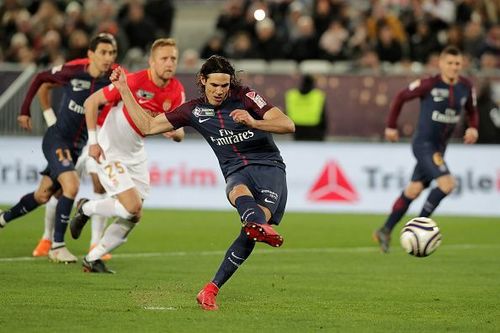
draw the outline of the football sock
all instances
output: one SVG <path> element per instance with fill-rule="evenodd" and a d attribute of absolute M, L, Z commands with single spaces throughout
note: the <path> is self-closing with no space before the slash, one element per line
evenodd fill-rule
<path fill-rule="evenodd" d="M 8 210 L 4 212 L 3 217 L 4 221 L 7 223 L 19 217 L 24 215 L 38 207 L 39 203 L 35 201 L 34 192 L 24 195 L 19 202 Z"/>
<path fill-rule="evenodd" d="M 100 215 L 93 215 L 91 219 L 91 238 L 90 245 L 98 243 L 101 238 L 103 235 L 106 226 L 106 222 L 107 218 Z"/>
<path fill-rule="evenodd" d="M 97 244 L 101 238 L 105 229 L 106 225 L 106 217 L 105 217 L 101 215 L 92 215 L 91 222 L 91 239 L 90 244 Z M 106 198 L 106 194 L 94 193 L 94 197 L 99 200 L 100 198 L 101 200 Z"/>
<path fill-rule="evenodd" d="M 226 253 L 225 257 L 220 266 L 212 282 L 220 288 L 233 274 L 238 268 L 250 255 L 255 246 L 255 241 L 248 239 L 248 238 L 243 229 L 242 229 L 239 235 L 229 248 Z"/>
<path fill-rule="evenodd" d="M 113 198 L 105 198 L 107 199 L 95 200 L 91 200 L 85 203 L 82 208 L 85 215 L 89 216 L 96 215 L 100 215 L 106 217 L 114 217 L 112 216 L 120 217 L 124 219 L 130 219 L 133 215 L 127 211 L 123 205 L 117 199 Z"/>
<path fill-rule="evenodd" d="M 443 192 L 439 187 L 434 187 L 436 188 L 432 189 L 428 196 L 420 213 L 419 216 L 424 217 L 429 217 L 433 212 L 439 204 L 443 198 L 447 197 L 447 193 Z"/>
<path fill-rule="evenodd" d="M 394 203 L 392 209 L 391 213 L 388 217 L 382 229 L 385 232 L 390 233 L 396 224 L 397 224 L 407 211 L 410 205 L 413 200 L 405 196 L 403 191 L 400 196 Z"/>
<path fill-rule="evenodd" d="M 58 201 L 54 196 L 52 196 L 45 206 L 44 227 L 44 232 L 42 238 L 44 239 L 53 240 L 54 228 L 55 224 L 56 212 L 56 208 Z"/>
<path fill-rule="evenodd" d="M 74 201 L 74 199 L 69 198 L 62 195 L 59 199 L 56 208 L 56 215 L 54 233 L 54 242 L 59 243 L 64 241 L 64 236 L 67 229 L 70 216 Z"/>
<path fill-rule="evenodd" d="M 240 214 L 241 221 L 245 222 L 251 222 L 259 224 L 263 224 L 266 223 L 266 220 L 264 212 L 258 205 L 253 197 L 249 196 L 240 196 L 235 200 L 235 204 L 239 214 Z"/>
<path fill-rule="evenodd" d="M 135 226 L 135 223 L 129 221 L 121 218 L 119 218 L 111 224 L 109 226 L 106 230 L 103 236 L 99 242 L 96 247 L 91 250 L 86 257 L 88 261 L 94 261 L 101 258 L 105 254 L 109 253 L 126 242 L 128 235 Z"/>
<path fill-rule="evenodd" d="M 85 203 L 82 207 L 84 214 L 88 216 L 99 215 L 105 217 L 109 217 L 116 216 L 115 207 L 115 202 L 118 199 L 112 198 L 105 198 L 103 199 L 97 199 L 91 200 Z"/>

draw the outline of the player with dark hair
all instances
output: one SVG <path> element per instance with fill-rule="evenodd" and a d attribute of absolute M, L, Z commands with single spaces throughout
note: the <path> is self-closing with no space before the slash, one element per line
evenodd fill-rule
<path fill-rule="evenodd" d="M 390 110 L 385 135 L 386 139 L 393 142 L 398 140 L 397 120 L 404 103 L 418 97 L 421 101 L 419 119 L 412 143 L 413 153 L 417 160 L 410 182 L 393 205 L 392 210 L 385 223 L 382 227 L 374 232 L 373 237 L 379 244 L 382 252 L 387 253 L 389 249 L 391 232 L 395 226 L 404 215 L 413 201 L 435 180 L 437 186 L 432 188 L 419 215 L 423 217 L 429 217 L 444 198 L 451 193 L 455 186 L 455 182 L 443 157 L 450 137 L 460 119 L 464 108 L 467 114 L 469 127 L 465 130 L 464 143 L 469 144 L 475 143 L 478 138 L 478 112 L 476 108 L 476 96 L 471 82 L 460 75 L 463 62 L 463 58 L 460 50 L 451 46 L 446 48 L 441 52 L 439 62 L 440 74 L 426 79 L 418 80 L 410 83 L 408 87 L 397 94 Z"/>
<path fill-rule="evenodd" d="M 87 139 L 83 103 L 89 95 L 110 83 L 109 76 L 116 57 L 117 51 L 115 38 L 108 34 L 99 34 L 91 40 L 88 52 L 88 61 L 77 61 L 56 67 L 38 74 L 31 85 L 22 107 L 21 115 L 17 118 L 22 127 L 30 129 L 31 123 L 29 107 L 33 98 L 42 84 L 47 83 L 63 86 L 64 92 L 57 118 L 54 125 L 49 127 L 43 138 L 42 149 L 48 165 L 42 173 L 42 178 L 37 191 L 24 195 L 18 203 L 6 211 L 0 213 L 0 227 L 46 203 L 52 195 L 60 195 L 57 203 L 54 236 L 54 240 L 48 255 L 50 260 L 57 262 L 69 263 L 78 261 L 76 257 L 67 250 L 64 238 L 73 204 L 79 188 L 79 178 L 75 168 L 75 164 Z"/>
<path fill-rule="evenodd" d="M 84 103 L 89 139 L 89 155 L 98 162 L 97 171 L 100 180 L 110 198 L 96 200 L 80 199 L 77 206 L 77 212 L 69 225 L 73 238 L 79 238 L 82 229 L 90 217 L 96 214 L 108 217 L 118 217 L 115 221 L 109 225 L 100 241 L 85 257 L 83 261 L 84 272 L 101 273 L 112 273 L 101 260 L 102 256 L 112 251 L 125 243 L 129 234 L 140 220 L 143 200 L 148 196 L 150 184 L 147 156 L 144 146 L 144 136 L 131 119 L 128 109 L 121 101 L 121 95 L 112 84 L 92 94 Z M 185 101 L 184 86 L 174 77 L 178 60 L 178 50 L 175 40 L 170 38 L 161 38 L 152 43 L 149 61 L 149 68 L 128 75 L 127 80 L 133 92 L 133 96 L 148 114 L 156 115 L 171 111 Z M 99 107 L 110 103 L 116 106 L 111 108 L 98 133 L 96 132 L 97 116 Z M 176 141 L 181 141 L 184 136 L 183 128 L 167 133 L 169 137 Z"/>
<path fill-rule="evenodd" d="M 56 209 L 58 201 L 55 194 L 45 205 L 44 232 L 41 238 L 32 253 L 34 257 L 48 256 L 54 235 L 54 231 L 56 216 Z M 43 78 L 34 80 L 31 85 L 38 87 L 37 93 L 43 112 L 44 118 L 48 127 L 52 126 L 56 122 L 57 118 L 51 105 L 51 90 L 58 87 L 63 87 L 67 82 L 57 83 L 52 83 L 52 76 L 44 76 Z M 105 191 L 98 179 L 94 160 L 88 157 L 88 145 L 83 148 L 81 155 L 75 165 L 75 169 L 80 177 L 85 173 L 89 175 L 92 181 L 95 198 L 101 198 L 106 197 Z M 102 236 L 106 223 L 106 218 L 98 215 L 92 216 L 92 224 L 90 246 L 91 248 L 95 246 Z M 32 94 L 28 94 L 21 109 L 21 113 L 18 117 L 18 122 L 21 127 L 31 132 L 31 119 L 29 106 L 33 97 Z M 101 38 L 106 38 L 110 39 L 116 50 L 117 46 L 115 39 L 111 34 L 105 33 L 101 33 L 91 41 L 91 48 L 95 46 Z M 83 65 L 88 66 L 90 62 L 90 58 L 74 59 L 64 65 L 66 66 Z M 76 100 L 82 98 L 82 96 L 73 98 L 72 94 L 81 95 L 81 92 L 77 89 L 65 90 L 70 99 Z M 99 121 L 99 125 L 101 125 L 106 113 L 102 111 Z M 111 254 L 106 254 L 103 258 L 107 260 L 111 258 Z M 86 90 L 87 94 L 90 95 L 90 90 Z M 36 91 L 34 87 L 32 91 Z"/>
<path fill-rule="evenodd" d="M 203 65 L 197 77 L 197 82 L 203 96 L 185 103 L 170 113 L 153 117 L 142 111 L 141 107 L 134 99 L 121 70 L 115 70 L 111 78 L 120 93 L 135 124 L 144 135 L 160 133 L 185 126 L 191 126 L 201 134 L 211 147 L 217 157 L 226 182 L 226 194 L 229 202 L 238 210 L 243 226 L 239 235 L 229 248 L 214 278 L 197 294 L 197 301 L 204 310 L 217 310 L 216 297 L 220 288 L 250 255 L 257 241 L 266 243 L 274 247 L 282 246 L 283 238 L 270 226 L 279 224 L 284 214 L 287 196 L 285 165 L 270 133 L 293 133 L 295 128 L 294 123 L 277 107 L 271 105 L 255 91 L 245 86 L 241 86 L 236 78 L 234 69 L 226 58 L 212 55 Z"/>

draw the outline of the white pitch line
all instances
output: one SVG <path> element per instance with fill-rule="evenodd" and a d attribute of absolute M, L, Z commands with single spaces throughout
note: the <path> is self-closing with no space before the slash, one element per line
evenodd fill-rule
<path fill-rule="evenodd" d="M 308 248 L 301 248 L 289 249 L 285 248 L 277 249 L 263 249 L 255 250 L 254 253 L 270 254 L 319 253 L 362 253 L 379 252 L 378 247 L 374 246 L 368 247 L 356 247 Z M 113 258 L 136 258 L 140 257 L 144 258 L 151 257 L 170 257 L 193 256 L 218 256 L 222 255 L 227 251 L 215 250 L 213 251 L 199 251 L 187 252 L 183 251 L 179 252 L 161 252 L 139 253 L 133 253 L 113 254 Z M 456 250 L 499 248 L 500 244 L 453 244 L 449 245 L 442 245 L 442 248 Z M 17 262 L 38 260 L 38 258 L 30 257 L 15 257 L 11 258 L 0 258 L 0 263 L 5 262 Z"/>

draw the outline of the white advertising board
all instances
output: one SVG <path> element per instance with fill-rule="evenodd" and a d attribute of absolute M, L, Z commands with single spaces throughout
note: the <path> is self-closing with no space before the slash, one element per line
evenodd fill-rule
<path fill-rule="evenodd" d="M 343 212 L 366 213 L 387 213 L 412 174 L 415 161 L 409 144 L 343 143 L 306 143 L 286 141 L 278 143 L 287 166 L 287 179 L 289 192 L 287 210 L 294 211 Z M 150 196 L 145 203 L 145 207 L 191 209 L 232 209 L 225 197 L 225 184 L 215 156 L 205 141 L 192 140 L 176 143 L 161 139 L 148 139 L 146 146 L 148 153 L 152 188 Z M 448 148 L 445 159 L 450 169 L 457 179 L 458 185 L 454 193 L 444 200 L 438 209 L 439 214 L 500 216 L 500 146 L 490 146 L 452 144 Z M 0 137 L 0 204 L 15 204 L 21 196 L 35 189 L 40 178 L 39 173 L 46 165 L 41 149 L 41 138 L 26 138 Z M 417 215 L 428 192 L 424 193 L 411 207 L 410 212 Z M 80 196 L 91 196 L 90 181 L 83 179 Z"/>

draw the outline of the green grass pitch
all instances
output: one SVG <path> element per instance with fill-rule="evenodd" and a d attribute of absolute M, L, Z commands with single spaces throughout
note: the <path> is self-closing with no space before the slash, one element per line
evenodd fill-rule
<path fill-rule="evenodd" d="M 108 265 L 118 273 L 114 275 L 83 274 L 80 264 L 65 265 L 49 263 L 45 258 L 31 259 L 30 254 L 41 234 L 43 208 L 0 229 L 0 332 L 332 332 L 500 332 L 500 218 L 487 218 L 435 216 L 443 235 L 443 245 L 428 258 L 414 258 L 404 253 L 398 243 L 398 232 L 394 234 L 391 253 L 383 256 L 371 240 L 371 233 L 383 220 L 384 216 L 298 213 L 287 213 L 279 230 L 285 238 L 284 246 L 278 250 L 259 243 L 251 257 L 222 289 L 218 298 L 219 312 L 203 312 L 196 303 L 195 297 L 200 288 L 212 278 L 227 247 L 237 235 L 239 228 L 236 212 L 217 212 L 146 210 L 142 221 L 129 237 L 129 241 L 116 252 Z M 87 228 L 79 241 L 67 240 L 68 247 L 81 258 L 88 246 L 89 232 Z"/>

